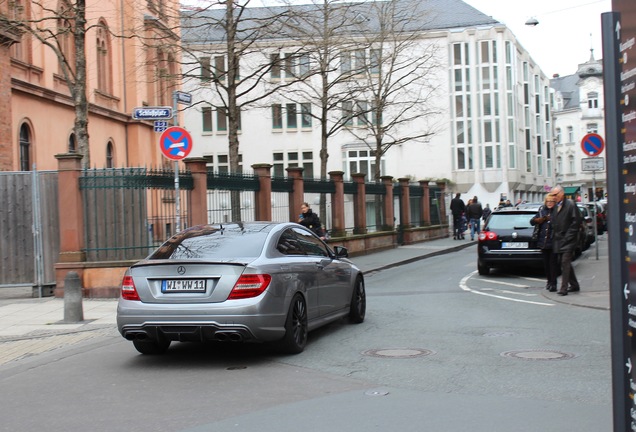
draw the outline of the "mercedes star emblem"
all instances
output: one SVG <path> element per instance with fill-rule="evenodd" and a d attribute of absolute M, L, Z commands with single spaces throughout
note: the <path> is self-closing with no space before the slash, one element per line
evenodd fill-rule
<path fill-rule="evenodd" d="M 185 274 L 186 270 L 184 266 L 180 266 L 177 268 L 177 272 L 181 275 Z"/>

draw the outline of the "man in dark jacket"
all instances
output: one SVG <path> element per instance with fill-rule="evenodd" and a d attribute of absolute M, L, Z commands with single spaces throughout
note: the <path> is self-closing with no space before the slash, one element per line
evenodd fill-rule
<path fill-rule="evenodd" d="M 558 255 L 562 273 L 561 286 L 557 294 L 563 296 L 567 295 L 569 292 L 580 291 L 580 286 L 571 264 L 578 241 L 579 230 L 581 222 L 581 214 L 574 202 L 566 198 L 562 186 L 556 186 L 550 191 L 550 196 L 555 198 L 557 203 L 556 208 L 553 212 L 552 224 L 553 230 L 553 252 Z"/>
<path fill-rule="evenodd" d="M 453 220 L 454 238 L 456 240 L 465 238 L 464 237 L 462 228 L 461 217 L 465 210 L 465 205 L 461 197 L 461 193 L 456 193 L 456 197 L 451 200 L 450 207 L 451 212 L 453 216 Z"/>
<path fill-rule="evenodd" d="M 476 197 L 475 195 L 467 209 L 467 215 L 470 225 L 471 240 L 474 240 L 475 232 L 479 235 L 480 233 L 480 226 L 481 220 L 483 213 L 482 205 L 478 201 L 477 195 Z"/>

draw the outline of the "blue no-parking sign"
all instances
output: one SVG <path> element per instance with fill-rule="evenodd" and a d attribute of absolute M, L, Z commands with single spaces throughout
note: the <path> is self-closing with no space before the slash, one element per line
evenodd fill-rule
<path fill-rule="evenodd" d="M 175 126 L 167 129 L 163 132 L 160 138 L 160 148 L 164 156 L 172 160 L 180 160 L 186 157 L 192 149 L 193 145 L 193 141 L 191 136 L 188 131 L 180 127 Z"/>
<path fill-rule="evenodd" d="M 600 135 L 593 133 L 587 133 L 583 138 L 581 142 L 581 147 L 584 153 L 589 156 L 596 156 L 603 152 L 604 148 L 604 139 Z"/>

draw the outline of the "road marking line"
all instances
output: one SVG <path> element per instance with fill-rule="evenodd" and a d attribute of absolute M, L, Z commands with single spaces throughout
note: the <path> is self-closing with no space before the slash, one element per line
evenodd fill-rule
<path fill-rule="evenodd" d="M 472 276 L 478 273 L 477 270 L 475 270 L 464 277 L 460 282 L 460 287 L 462 290 L 477 294 L 509 301 L 525 303 L 538 305 L 545 306 L 553 306 L 556 304 L 538 302 L 511 298 L 493 294 L 486 293 L 481 291 L 474 290 L 468 287 L 466 283 Z"/>
<path fill-rule="evenodd" d="M 478 280 L 480 280 L 496 284 L 498 284 L 516 287 L 521 288 L 528 288 L 528 286 L 526 285 L 515 284 L 510 282 L 506 282 L 489 279 L 485 279 L 481 278 Z"/>

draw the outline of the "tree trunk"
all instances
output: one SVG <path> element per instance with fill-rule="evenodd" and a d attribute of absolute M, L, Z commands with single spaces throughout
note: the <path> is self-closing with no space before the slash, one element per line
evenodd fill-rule
<path fill-rule="evenodd" d="M 76 77 L 75 81 L 70 89 L 74 100 L 75 110 L 74 132 L 76 137 L 79 153 L 83 156 L 81 164 L 82 168 L 86 169 L 90 167 L 90 153 L 88 127 L 88 102 L 87 98 L 86 65 L 85 39 L 86 29 L 86 15 L 85 0 L 77 0 L 76 5 L 75 30 L 73 34 L 75 45 L 75 69 Z"/>

